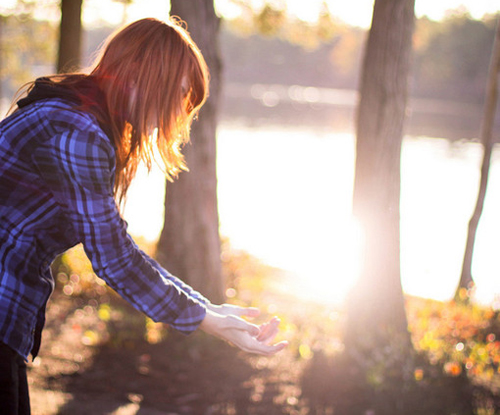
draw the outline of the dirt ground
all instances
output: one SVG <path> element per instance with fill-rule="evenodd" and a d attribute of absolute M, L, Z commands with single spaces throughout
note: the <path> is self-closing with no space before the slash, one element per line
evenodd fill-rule
<path fill-rule="evenodd" d="M 301 396 L 300 379 L 306 360 L 298 358 L 292 348 L 271 358 L 245 354 L 222 342 L 200 333 L 184 336 L 170 331 L 165 340 L 156 344 L 149 343 L 140 335 L 128 333 L 126 325 L 111 331 L 109 323 L 105 328 L 95 308 L 88 306 L 81 307 L 63 293 L 56 293 L 49 303 L 47 323 L 39 356 L 28 366 L 32 409 L 34 415 L 101 415 L 108 414 L 119 415 L 228 414 L 308 414 L 309 410 Z M 139 312 L 131 315 L 140 317 Z M 102 336 L 105 331 L 107 338 Z"/>
<path fill-rule="evenodd" d="M 90 295 L 75 295 L 63 289 L 56 292 L 50 301 L 40 355 L 28 366 L 33 415 L 327 415 L 338 414 L 365 415 L 370 414 L 445 415 L 500 414 L 500 394 L 494 384 L 499 379 L 495 376 L 483 385 L 479 376 L 469 377 L 465 365 L 455 372 L 447 370 L 451 363 L 431 363 L 425 354 L 414 355 L 415 377 L 402 377 L 400 363 L 392 358 L 394 350 L 386 347 L 382 366 L 372 359 L 359 361 L 359 355 L 343 351 L 341 332 L 343 314 L 332 308 L 309 303 L 265 290 L 258 304 L 269 304 L 262 317 L 264 321 L 276 313 L 282 318 L 281 339 L 290 340 L 290 347 L 273 357 L 264 357 L 243 353 L 223 342 L 199 332 L 185 336 L 148 321 L 138 312 L 106 290 Z M 424 315 L 419 321 L 414 310 L 432 314 L 436 323 L 446 316 L 464 325 L 464 330 L 470 331 L 472 312 L 462 317 L 454 316 L 448 306 L 436 304 L 432 307 L 425 302 L 413 299 L 410 306 L 414 327 L 418 327 L 417 321 L 431 323 Z M 499 356 L 496 342 L 484 345 L 483 354 L 471 355 L 468 361 L 478 365 L 485 362 L 484 351 L 491 351 L 491 365 Z M 457 337 L 467 344 L 476 344 L 482 338 L 479 330 L 474 337 Z M 452 328 L 446 329 L 446 325 L 440 329 L 452 334 L 451 345 L 457 341 Z M 425 329 L 414 334 L 417 341 L 429 330 Z M 367 377 L 380 372 L 384 383 L 376 383 L 379 378 Z M 489 366 L 479 373 L 491 373 Z"/>

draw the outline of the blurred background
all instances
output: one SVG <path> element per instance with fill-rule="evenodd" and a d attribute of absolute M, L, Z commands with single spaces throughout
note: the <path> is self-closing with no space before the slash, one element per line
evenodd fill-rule
<path fill-rule="evenodd" d="M 500 154 L 496 145 L 492 154 L 487 194 L 476 238 L 472 267 L 474 290 L 469 293 L 472 301 L 462 308 L 453 301 L 460 278 L 468 227 L 478 193 L 483 148 L 480 137 L 489 67 L 500 6 L 496 0 L 416 1 L 407 117 L 401 151 L 401 284 L 406 297 L 414 300 L 406 310 L 417 353 L 409 376 L 420 388 L 410 401 L 416 409 L 418 397 L 429 392 L 420 382 L 425 378 L 441 404 L 419 410 L 387 409 L 372 394 L 390 387 L 390 375 L 380 375 L 380 361 L 391 360 L 382 353 L 378 361 L 355 379 L 347 393 L 373 397 L 351 410 L 339 395 L 318 385 L 340 389 L 342 369 L 356 365 L 338 353 L 343 350 L 341 330 L 345 302 L 361 271 L 363 231 L 352 215 L 356 146 L 355 119 L 363 54 L 372 17 L 373 0 L 259 1 L 215 0 L 215 11 L 220 18 L 219 47 L 223 64 L 221 97 L 217 133 L 217 192 L 226 297 L 236 302 L 265 304 L 270 315 L 294 301 L 295 309 L 282 316 L 286 334 L 293 339 L 290 355 L 280 359 L 282 380 L 272 380 L 273 363 L 250 359 L 252 374 L 235 382 L 247 393 L 241 398 L 236 391 L 221 393 L 227 403 L 206 403 L 195 386 L 177 395 L 175 411 L 190 413 L 225 413 L 470 414 L 499 414 L 496 394 L 500 344 L 496 340 L 500 300 Z M 2 0 L 0 7 L 0 96 L 3 115 L 23 82 L 57 71 L 60 3 L 54 0 Z M 64 321 L 79 337 L 78 348 L 113 344 L 110 323 L 119 324 L 107 307 L 111 300 L 100 290 L 86 288 L 86 281 L 95 278 L 78 251 L 58 263 L 57 278 L 63 297 L 78 298 L 76 308 L 89 321 L 68 323 L 68 315 L 77 320 L 74 309 L 64 315 Z M 82 4 L 82 64 L 88 66 L 103 40 L 119 26 L 143 17 L 166 18 L 171 7 L 167 0 L 84 0 Z M 132 236 L 153 253 L 164 222 L 165 181 L 158 168 L 149 173 L 143 168 L 131 188 L 125 214 Z M 71 389 L 69 380 L 50 371 L 49 363 L 38 363 L 33 378 L 45 385 L 36 397 L 43 413 L 79 413 L 70 396 L 92 392 L 87 381 Z M 143 408 L 159 400 L 125 385 L 113 399 L 124 401 L 98 413 L 150 413 Z M 69 373 L 93 372 L 85 364 L 87 350 L 65 357 Z M 149 376 L 152 352 L 140 349 L 134 368 Z M 150 322 L 145 324 L 146 344 L 162 343 L 162 329 Z M 45 362 L 64 353 L 50 342 Z M 198 346 L 190 344 L 192 364 L 201 365 Z M 493 134 L 497 141 L 500 131 L 500 113 L 496 110 Z M 57 322 L 64 307 L 60 302 L 52 314 Z M 131 342 L 133 350 L 140 348 L 133 336 L 117 343 Z M 72 343 L 49 331 L 49 340 Z M 466 405 L 461 401 L 474 399 L 481 403 Z M 192 372 L 183 366 L 175 374 Z M 251 403 L 239 408 L 238 399 Z M 466 388 L 468 393 L 460 397 L 459 388 Z M 101 326 L 92 326 L 91 314 Z"/>

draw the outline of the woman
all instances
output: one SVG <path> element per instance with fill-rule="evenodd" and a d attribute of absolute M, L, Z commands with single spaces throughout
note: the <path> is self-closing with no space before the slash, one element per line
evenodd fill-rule
<path fill-rule="evenodd" d="M 216 306 L 169 273 L 140 250 L 126 232 L 126 225 L 120 216 L 116 200 L 122 200 L 141 160 L 151 167 L 154 149 L 159 150 L 168 179 L 173 179 L 185 166 L 180 150 L 189 138 L 189 126 L 208 95 L 208 70 L 200 51 L 177 21 L 160 22 L 154 19 L 144 19 L 128 25 L 109 39 L 90 74 L 68 74 L 39 79 L 29 86 L 27 96 L 17 102 L 17 109 L 0 123 L 0 404 L 5 414 L 29 413 L 29 400 L 26 379 L 25 360 L 38 354 L 46 304 L 54 285 L 49 266 L 57 255 L 78 243 L 82 243 L 96 273 L 130 303 L 156 321 L 161 321 L 182 332 L 189 333 L 198 328 L 223 339 L 249 352 L 271 355 L 283 349 L 287 343 L 270 344 L 277 333 L 279 321 L 275 319 L 258 327 L 243 320 L 241 316 L 256 317 L 259 310 L 228 305 Z"/>

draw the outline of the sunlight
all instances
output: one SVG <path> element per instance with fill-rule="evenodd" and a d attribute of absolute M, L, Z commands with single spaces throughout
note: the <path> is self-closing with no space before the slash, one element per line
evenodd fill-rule
<path fill-rule="evenodd" d="M 340 305 L 359 276 L 362 233 L 359 226 L 351 214 L 352 187 L 354 170 L 354 143 L 351 135 L 310 135 L 302 131 L 256 131 L 230 128 L 220 131 L 218 139 L 218 191 L 221 234 L 230 238 L 232 247 L 247 251 L 267 264 L 285 271 L 289 280 L 284 284 L 289 293 L 316 302 Z M 131 233 L 153 243 L 159 236 L 163 220 L 163 204 L 165 181 L 160 171 L 155 166 L 149 176 L 145 168 L 138 169 L 137 180 L 132 183 L 125 213 Z M 275 159 L 284 148 L 288 152 L 285 158 Z M 329 181 L 329 190 L 325 192 L 325 180 Z"/>
<path fill-rule="evenodd" d="M 500 309 L 500 278 L 498 278 L 500 273 L 500 255 L 498 255 L 498 249 L 500 246 L 500 218 L 498 214 L 500 211 L 500 148 L 496 147 L 493 154 L 493 163 L 491 167 L 485 204 L 477 232 L 472 270 L 473 276 L 477 285 L 476 290 L 476 298 L 485 303 L 493 304 L 496 309 Z"/>
<path fill-rule="evenodd" d="M 85 7 L 83 7 L 83 12 L 82 19 L 85 24 L 91 25 L 97 22 L 104 20 L 108 23 L 115 26 L 123 24 L 124 14 L 124 4 L 117 2 L 105 2 L 93 0 L 85 0 Z"/>
<path fill-rule="evenodd" d="M 17 0 L 3 0 L 2 2 L 2 6 L 0 7 L 7 9 L 11 9 L 15 7 L 17 3 Z"/>
<path fill-rule="evenodd" d="M 353 217 L 337 224 L 332 235 L 328 240 L 318 241 L 314 256 L 308 256 L 306 251 L 302 261 L 297 261 L 291 276 L 291 282 L 287 287 L 287 291 L 293 294 L 298 298 L 328 305 L 340 305 L 345 301 L 346 297 L 357 281 L 361 270 L 361 254 L 364 241 L 362 230 L 357 221 Z"/>
<path fill-rule="evenodd" d="M 446 300 L 453 296 L 460 274 L 468 221 L 473 210 L 478 179 L 478 163 L 480 155 L 480 146 L 476 143 L 462 143 L 458 146 L 445 139 L 406 138 L 403 144 L 402 159 L 401 223 L 402 241 L 401 239 L 402 273 L 405 290 L 420 296 L 426 296 L 431 286 L 433 298 Z"/>
<path fill-rule="evenodd" d="M 336 0 L 330 0 L 328 3 L 329 10 L 333 16 L 338 16 L 343 21 L 351 25 L 366 28 L 370 27 L 372 16 L 374 0 L 361 0 L 346 2 L 340 2 Z"/>
<path fill-rule="evenodd" d="M 451 299 L 460 278 L 468 224 L 475 205 L 479 180 L 479 168 L 482 151 L 479 143 L 471 142 L 452 142 L 442 139 L 420 137 L 418 138 L 406 138 L 403 145 L 402 166 L 401 225 L 402 238 L 401 245 L 402 280 L 405 291 L 414 295 L 443 300 Z M 500 173 L 498 163 L 499 157 L 498 149 L 493 153 L 488 190 L 484 210 L 477 233 L 472 271 L 477 285 L 475 297 L 479 302 L 492 304 L 497 299 L 500 292 L 500 285 L 497 281 L 500 268 L 500 261 L 497 252 L 500 240 L 500 220 L 497 215 L 500 204 Z"/>
<path fill-rule="evenodd" d="M 229 237 L 233 246 L 246 250 L 269 265 L 285 270 L 291 279 L 287 289 L 297 295 L 318 301 L 333 303 L 340 303 L 356 278 L 359 266 L 359 232 L 351 216 L 352 187 L 354 171 L 354 144 L 351 134 L 312 134 L 298 129 L 290 130 L 277 129 L 263 130 L 252 130 L 231 128 L 220 131 L 218 139 L 218 165 L 219 207 L 222 234 Z"/>
<path fill-rule="evenodd" d="M 128 224 L 128 231 L 133 235 L 143 237 L 149 242 L 155 242 L 159 238 L 164 220 L 165 178 L 159 167 L 154 164 L 150 174 L 143 165 L 139 166 L 136 176 L 130 187 L 124 211 L 124 217 Z"/>
<path fill-rule="evenodd" d="M 358 277 L 361 264 L 362 233 L 351 215 L 355 149 L 353 136 L 349 134 L 331 134 L 294 129 L 276 128 L 256 129 L 225 126 L 218 131 L 217 152 L 218 196 L 221 235 L 228 238 L 235 249 L 242 249 L 267 264 L 285 271 L 284 289 L 302 298 L 326 304 L 341 304 Z M 472 142 L 452 142 L 443 139 L 406 137 L 403 143 L 401 205 L 401 276 L 403 288 L 407 294 L 446 301 L 453 296 L 460 274 L 468 222 L 474 206 L 479 177 L 480 144 Z M 472 274 L 477 282 L 476 299 L 481 302 L 500 305 L 500 283 L 497 278 L 500 270 L 500 258 L 496 252 L 500 243 L 500 219 L 497 213 L 500 208 L 500 148 L 494 152 L 486 203 L 478 231 Z M 162 228 L 165 181 L 159 169 L 154 169 L 149 177 L 144 169 L 138 172 L 138 180 L 133 183 L 125 215 L 130 224 L 130 232 L 151 242 L 157 239 Z"/>

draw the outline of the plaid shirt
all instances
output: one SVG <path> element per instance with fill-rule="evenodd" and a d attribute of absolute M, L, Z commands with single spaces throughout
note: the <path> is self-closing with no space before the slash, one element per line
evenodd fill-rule
<path fill-rule="evenodd" d="M 0 123 L 0 340 L 27 358 L 30 352 L 35 356 L 38 351 L 46 304 L 54 286 L 50 265 L 56 256 L 78 243 L 82 243 L 96 274 L 136 308 L 154 320 L 167 323 L 181 332 L 188 333 L 196 329 L 205 316 L 207 300 L 164 269 L 140 250 L 126 232 L 126 224 L 119 214 L 113 194 L 115 159 L 114 147 L 93 116 L 85 112 L 73 110 L 68 102 L 56 97 L 35 102 L 17 111 Z"/>

